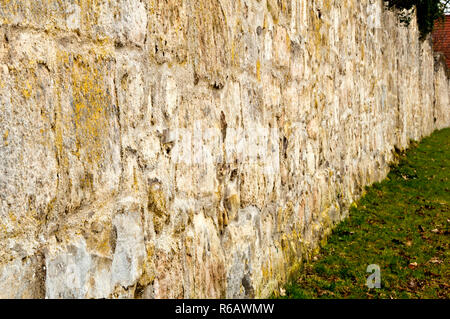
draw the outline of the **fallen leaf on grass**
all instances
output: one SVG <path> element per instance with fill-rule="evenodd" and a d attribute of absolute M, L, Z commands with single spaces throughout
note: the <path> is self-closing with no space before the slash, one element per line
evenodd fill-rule
<path fill-rule="evenodd" d="M 439 286 L 444 289 L 447 288 L 449 288 L 450 286 L 450 285 L 449 285 L 445 283 L 440 283 Z"/>
<path fill-rule="evenodd" d="M 415 280 L 413 279 L 411 279 L 408 284 L 408 287 L 411 289 L 413 289 L 417 287 L 417 284 Z"/>
<path fill-rule="evenodd" d="M 319 288 L 316 288 L 317 294 L 320 296 L 326 295 L 327 293 L 326 291 Z"/>
<path fill-rule="evenodd" d="M 412 262 L 414 263 L 410 263 L 408 266 L 408 268 L 413 269 L 414 269 L 418 266 L 417 262 Z"/>
<path fill-rule="evenodd" d="M 435 257 L 433 258 L 428 262 L 430 262 L 436 264 L 441 264 L 443 261 L 436 257 Z"/>

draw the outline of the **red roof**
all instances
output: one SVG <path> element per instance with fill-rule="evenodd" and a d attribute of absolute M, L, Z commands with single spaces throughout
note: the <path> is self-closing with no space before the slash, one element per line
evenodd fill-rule
<path fill-rule="evenodd" d="M 435 24 L 434 30 L 432 34 L 433 44 L 434 51 L 444 53 L 446 60 L 447 67 L 450 68 L 450 15 L 446 15 L 444 21 L 438 20 Z"/>

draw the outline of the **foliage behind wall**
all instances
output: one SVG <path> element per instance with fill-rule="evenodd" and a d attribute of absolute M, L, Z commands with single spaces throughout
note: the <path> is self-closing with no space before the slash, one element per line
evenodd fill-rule
<path fill-rule="evenodd" d="M 445 14 L 445 8 L 450 4 L 450 0 L 441 1 L 439 0 L 388 0 L 386 2 L 388 9 L 396 9 L 400 10 L 399 15 L 400 21 L 407 25 L 410 23 L 412 11 L 416 10 L 417 14 L 417 19 L 421 36 L 423 40 L 428 34 L 432 32 L 435 20 L 438 19 L 443 18 Z"/>

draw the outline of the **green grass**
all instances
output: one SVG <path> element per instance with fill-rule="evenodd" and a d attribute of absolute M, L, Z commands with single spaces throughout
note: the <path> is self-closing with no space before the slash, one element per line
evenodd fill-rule
<path fill-rule="evenodd" d="M 366 194 L 350 210 L 349 217 L 335 228 L 327 243 L 311 263 L 305 265 L 297 279 L 285 286 L 286 298 L 450 298 L 449 243 L 450 205 L 450 128 L 435 132 L 420 143 L 412 142 L 409 151 L 398 153 L 398 165 L 391 167 L 391 171 L 385 180 L 366 188 Z M 366 269 L 369 264 L 378 264 L 381 269 L 381 289 L 369 289 L 366 285 L 367 276 Z"/>

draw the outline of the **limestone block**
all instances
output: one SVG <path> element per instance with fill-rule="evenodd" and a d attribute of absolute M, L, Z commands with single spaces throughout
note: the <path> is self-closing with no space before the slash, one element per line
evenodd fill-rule
<path fill-rule="evenodd" d="M 132 285 L 138 280 L 142 273 L 142 267 L 146 252 L 144 242 L 143 232 L 141 219 L 141 215 L 138 205 L 137 207 L 131 199 L 125 198 L 121 204 L 125 206 L 122 212 L 117 213 L 113 218 L 113 227 L 117 235 L 116 243 L 111 268 L 111 274 L 112 286 L 119 285 L 123 287 L 128 287 Z"/>

